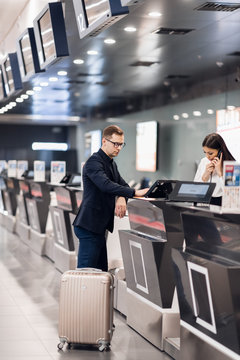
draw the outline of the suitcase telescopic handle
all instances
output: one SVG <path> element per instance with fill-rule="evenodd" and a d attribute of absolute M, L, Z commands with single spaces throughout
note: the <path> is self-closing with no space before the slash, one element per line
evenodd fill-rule
<path fill-rule="evenodd" d="M 85 272 L 87 271 L 88 272 L 102 272 L 102 270 L 101 269 L 93 268 L 76 268 L 76 270 L 82 272 L 80 271 Z"/>

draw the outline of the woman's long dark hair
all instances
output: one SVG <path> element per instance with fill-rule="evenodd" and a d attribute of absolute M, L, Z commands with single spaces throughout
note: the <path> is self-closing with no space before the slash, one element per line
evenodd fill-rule
<path fill-rule="evenodd" d="M 222 161 L 227 160 L 235 160 L 235 159 L 230 152 L 227 147 L 223 139 L 219 134 L 215 133 L 210 133 L 212 134 L 207 135 L 203 141 L 202 144 L 203 148 L 205 146 L 209 148 L 217 150 L 222 151 L 223 156 L 222 157 Z"/>

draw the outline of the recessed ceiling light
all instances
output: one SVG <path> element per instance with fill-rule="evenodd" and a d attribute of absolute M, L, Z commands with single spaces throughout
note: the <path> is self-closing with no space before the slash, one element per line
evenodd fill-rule
<path fill-rule="evenodd" d="M 153 12 L 149 12 L 148 15 L 151 17 L 160 17 L 163 15 L 161 13 L 156 11 L 151 11 Z"/>
<path fill-rule="evenodd" d="M 90 55 L 97 55 L 98 53 L 99 52 L 94 50 L 91 50 L 87 51 L 87 54 Z"/>
<path fill-rule="evenodd" d="M 180 119 L 179 115 L 174 115 L 173 118 L 175 120 L 179 120 Z"/>
<path fill-rule="evenodd" d="M 221 68 L 224 64 L 222 61 L 218 61 L 217 60 L 216 65 Z"/>
<path fill-rule="evenodd" d="M 134 27 L 132 27 L 128 26 L 130 27 L 126 27 L 125 26 L 124 31 L 129 32 L 135 32 L 137 29 Z"/>
<path fill-rule="evenodd" d="M 193 111 L 193 115 L 195 116 L 199 116 L 197 117 L 201 116 L 201 112 L 199 111 Z"/>
<path fill-rule="evenodd" d="M 58 71 L 58 75 L 61 76 L 66 76 L 67 75 L 67 71 Z"/>
<path fill-rule="evenodd" d="M 49 80 L 50 82 L 54 82 L 58 81 L 58 78 L 56 77 L 50 77 Z"/>
<path fill-rule="evenodd" d="M 212 114 L 214 114 L 214 110 L 210 109 L 209 110 L 208 108 L 207 113 L 211 115 Z"/>
<path fill-rule="evenodd" d="M 26 94 L 22 94 L 21 97 L 23 99 L 28 99 L 30 97 Z"/>
<path fill-rule="evenodd" d="M 18 98 L 17 97 L 16 102 L 21 103 L 25 100 L 21 98 Z"/>
<path fill-rule="evenodd" d="M 13 108 L 14 107 L 17 105 L 16 102 L 10 102 L 10 106 L 11 104 Z"/>
<path fill-rule="evenodd" d="M 235 106 L 228 105 L 227 108 L 227 110 L 234 110 L 235 108 Z"/>
<path fill-rule="evenodd" d="M 109 38 L 107 39 L 106 40 L 105 38 L 104 43 L 109 44 L 115 44 L 116 42 L 116 40 Z"/>
<path fill-rule="evenodd" d="M 26 93 L 28 95 L 33 95 L 34 93 L 34 91 L 32 90 L 27 90 Z"/>
<path fill-rule="evenodd" d="M 39 86 L 36 86 L 32 88 L 34 89 L 32 90 L 37 91 L 41 91 L 43 89 Z"/>
<path fill-rule="evenodd" d="M 182 117 L 184 118 L 188 118 L 189 117 L 188 113 L 182 113 Z"/>
<path fill-rule="evenodd" d="M 76 59 L 72 61 L 74 62 L 72 63 L 79 65 L 84 63 L 84 60 L 80 59 Z"/>
<path fill-rule="evenodd" d="M 41 82 L 40 85 L 42 87 L 47 87 L 48 86 L 48 82 Z"/>

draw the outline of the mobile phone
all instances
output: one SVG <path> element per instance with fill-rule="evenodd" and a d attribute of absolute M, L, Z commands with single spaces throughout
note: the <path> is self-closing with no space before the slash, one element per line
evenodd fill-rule
<path fill-rule="evenodd" d="M 221 148 L 218 152 L 217 157 L 220 159 L 222 152 Z"/>

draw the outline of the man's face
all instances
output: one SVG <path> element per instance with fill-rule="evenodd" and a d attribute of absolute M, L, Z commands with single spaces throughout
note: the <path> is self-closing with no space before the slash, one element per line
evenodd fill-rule
<path fill-rule="evenodd" d="M 124 135 L 113 134 L 111 137 L 105 138 L 102 139 L 102 150 L 111 158 L 116 157 L 119 153 L 123 146 L 124 142 Z"/>

